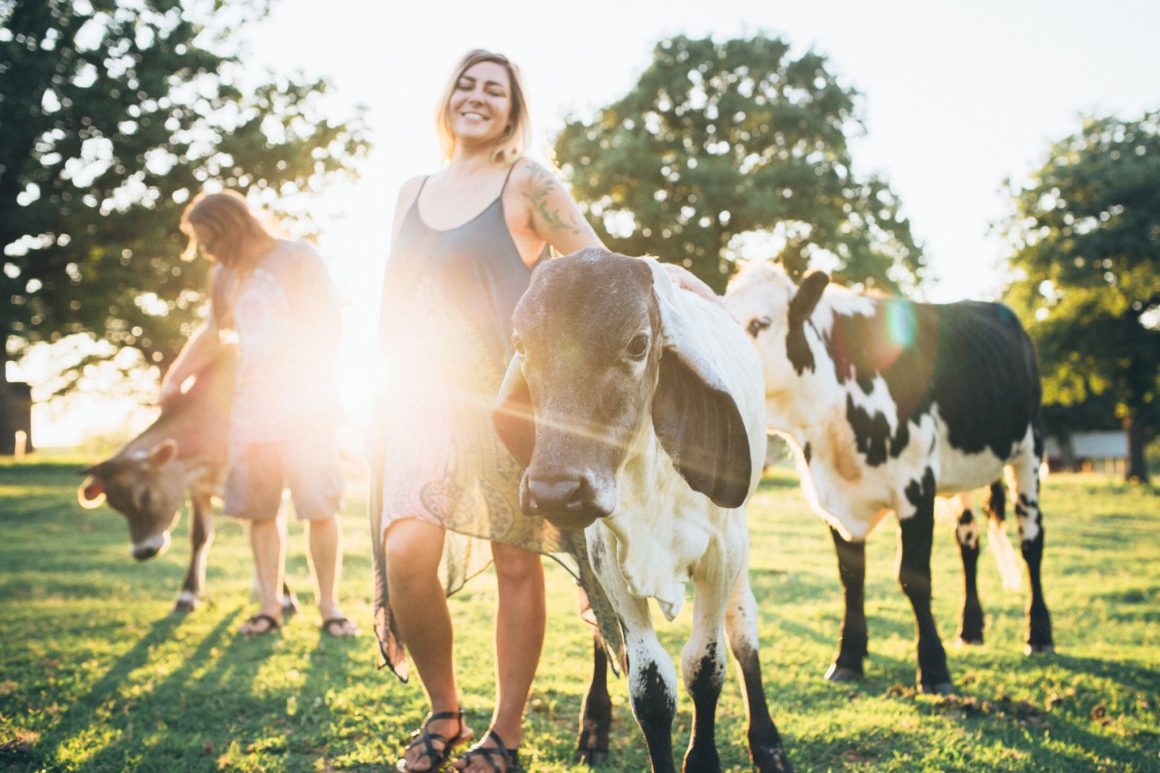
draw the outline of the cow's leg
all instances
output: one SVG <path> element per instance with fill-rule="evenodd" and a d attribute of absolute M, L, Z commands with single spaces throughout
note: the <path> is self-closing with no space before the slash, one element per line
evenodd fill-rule
<path fill-rule="evenodd" d="M 749 584 L 747 572 L 743 572 L 736 582 L 726 615 L 725 624 L 731 650 L 737 662 L 742 678 L 742 690 L 745 698 L 748 723 L 747 735 L 751 759 L 756 768 L 763 773 L 778 773 L 791 770 L 779 733 L 770 715 L 764 690 L 760 664 L 756 601 Z"/>
<path fill-rule="evenodd" d="M 624 610 L 625 630 L 625 644 L 628 657 L 628 680 L 632 709 L 645 737 L 653 770 L 658 773 L 675 772 L 671 736 L 677 696 L 677 675 L 672 660 L 660 644 L 649 619 L 646 602 L 642 598 L 632 610 Z"/>
<path fill-rule="evenodd" d="M 954 690 L 947 666 L 945 651 L 939 637 L 931 609 L 931 579 L 930 562 L 933 534 L 935 483 L 933 471 L 927 467 L 922 479 L 913 481 L 905 488 L 905 496 L 910 505 L 910 512 L 899 511 L 900 525 L 900 554 L 898 579 L 913 608 L 918 636 L 917 647 L 918 664 L 917 683 L 922 692 L 948 694 Z"/>
<path fill-rule="evenodd" d="M 658 641 L 649 612 L 647 600 L 631 593 L 613 558 L 617 546 L 606 544 L 602 526 L 594 526 L 586 530 L 590 562 L 619 618 L 627 657 L 627 678 L 632 709 L 645 737 L 653 770 L 659 773 L 675 773 L 671 737 L 677 697 L 677 675 L 672 660 Z"/>
<path fill-rule="evenodd" d="M 577 762 L 594 767 L 604 762 L 607 757 L 609 744 L 609 733 L 611 722 L 611 702 L 607 684 L 608 660 L 604 642 L 599 633 L 594 631 L 594 651 L 592 680 L 583 702 L 580 719 L 580 730 L 577 741 Z"/>
<path fill-rule="evenodd" d="M 282 599 L 281 597 L 283 617 L 284 622 L 299 611 L 298 602 L 296 595 L 289 587 L 285 580 L 283 580 L 282 589 Z"/>
<path fill-rule="evenodd" d="M 736 576 L 736 569 L 730 572 L 721 550 L 716 550 L 713 555 L 702 559 L 702 569 L 694 578 L 694 605 L 692 630 L 682 652 L 682 673 L 684 685 L 692 700 L 694 708 L 692 734 L 684 759 L 684 771 L 720 771 L 721 763 L 715 744 L 715 712 L 724 681 L 726 666 L 724 647 L 724 623 L 726 608 Z"/>
<path fill-rule="evenodd" d="M 834 662 L 826 672 L 825 677 L 829 681 L 843 682 L 861 679 L 863 675 L 863 661 L 867 653 L 868 643 L 867 627 L 864 610 L 865 546 L 864 541 L 846 541 L 838 531 L 831 527 L 830 531 L 836 550 L 840 580 L 843 587 L 845 604 L 844 617 L 840 632 L 839 652 Z"/>
<path fill-rule="evenodd" d="M 960 644 L 983 644 L 984 616 L 977 590 L 977 566 L 978 562 L 980 525 L 972 510 L 968 493 L 960 497 L 962 504 L 962 509 L 959 515 L 955 532 L 956 541 L 959 546 L 962 561 L 964 577 L 964 599 L 961 617 L 961 624 L 957 639 Z"/>
<path fill-rule="evenodd" d="M 1028 448 L 1018 461 L 1012 465 L 1014 488 L 1015 511 L 1021 543 L 1021 551 L 1028 568 L 1030 589 L 1026 653 L 1053 652 L 1054 648 L 1050 616 L 1043 595 L 1041 581 L 1041 567 L 1044 545 L 1043 515 L 1039 507 L 1039 458 Z"/>
<path fill-rule="evenodd" d="M 210 494 L 192 490 L 190 523 L 191 535 L 191 548 L 190 563 L 174 608 L 175 612 L 189 612 L 194 610 L 204 591 L 206 566 L 209 550 L 213 537 L 213 518 Z"/>

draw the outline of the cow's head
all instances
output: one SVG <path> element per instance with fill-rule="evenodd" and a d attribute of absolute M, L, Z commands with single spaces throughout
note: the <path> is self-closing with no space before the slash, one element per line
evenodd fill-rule
<path fill-rule="evenodd" d="M 768 400 L 776 400 L 779 393 L 790 388 L 797 376 L 816 369 L 817 365 L 807 341 L 806 330 L 815 309 L 830 278 L 822 271 L 811 271 L 805 275 L 799 287 L 795 285 L 780 265 L 769 262 L 748 263 L 729 283 L 724 302 L 730 312 L 742 325 L 756 346 L 763 365 Z"/>
<path fill-rule="evenodd" d="M 676 288 L 655 261 L 634 259 L 595 248 L 543 264 L 513 314 L 515 355 L 505 378 L 495 416 L 496 429 L 509 449 L 527 469 L 521 481 L 521 508 L 528 515 L 543 515 L 559 528 L 581 529 L 618 509 L 618 476 L 632 453 L 653 430 L 689 485 L 725 508 L 741 506 L 748 491 L 751 469 L 749 442 L 738 407 L 704 352 L 704 346 L 672 303 Z"/>
<path fill-rule="evenodd" d="M 144 560 L 163 553 L 168 547 L 170 540 L 169 531 L 175 523 L 184 494 L 186 481 L 174 462 L 178 448 L 176 440 L 166 438 L 149 449 L 124 452 L 83 471 L 88 476 L 78 489 L 78 500 L 85 509 L 95 508 L 107 500 L 108 504 L 127 518 L 132 542 L 132 556 L 138 560 Z"/>

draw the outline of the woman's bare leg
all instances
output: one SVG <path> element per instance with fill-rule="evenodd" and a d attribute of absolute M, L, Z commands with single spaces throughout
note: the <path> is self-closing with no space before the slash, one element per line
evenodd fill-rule
<path fill-rule="evenodd" d="M 392 613 L 429 698 L 432 713 L 459 711 L 460 705 L 453 670 L 453 633 L 444 589 L 438 579 L 438 568 L 443 549 L 444 531 L 441 527 L 413 519 L 395 521 L 387 530 L 384 539 Z M 453 739 L 459 731 L 458 719 L 431 721 L 429 731 Z M 405 753 L 404 760 L 417 771 L 425 770 L 422 743 Z"/>
<path fill-rule="evenodd" d="M 521 743 L 523 717 L 528 697 L 538 664 L 544 639 L 546 622 L 545 588 L 542 561 L 538 554 L 500 543 L 492 543 L 492 551 L 498 579 L 498 606 L 495 637 L 497 680 L 497 696 L 491 726 L 509 747 L 514 748 Z M 468 770 L 491 771 L 484 760 L 473 760 Z"/>

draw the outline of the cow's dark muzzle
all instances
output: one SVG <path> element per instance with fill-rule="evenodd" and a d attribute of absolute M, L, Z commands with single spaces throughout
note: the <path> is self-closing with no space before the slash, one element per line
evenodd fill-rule
<path fill-rule="evenodd" d="M 154 557 L 158 554 L 159 549 L 155 547 L 145 547 L 141 548 L 134 548 L 132 552 L 132 557 L 138 561 L 144 561 Z"/>
<path fill-rule="evenodd" d="M 520 497 L 521 510 L 527 515 L 543 517 L 559 528 L 570 529 L 583 529 L 598 519 L 609 515 L 612 511 L 602 504 L 594 486 L 585 475 L 536 475 L 530 471 L 521 480 Z"/>
<path fill-rule="evenodd" d="M 168 531 L 149 537 L 133 544 L 131 553 L 134 559 L 138 561 L 144 561 L 164 553 L 168 549 L 170 542 L 170 536 Z"/>

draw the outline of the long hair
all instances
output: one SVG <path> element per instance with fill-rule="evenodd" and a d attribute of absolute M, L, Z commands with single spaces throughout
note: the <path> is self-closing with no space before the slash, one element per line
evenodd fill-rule
<path fill-rule="evenodd" d="M 258 240 L 276 238 L 255 215 L 242 195 L 234 191 L 229 190 L 216 193 L 202 193 L 193 198 L 184 210 L 179 227 L 189 240 L 182 257 L 188 260 L 196 256 L 199 246 L 203 248 L 225 267 L 244 271 L 247 267 L 241 264 L 250 257 L 243 250 Z M 198 225 L 206 234 L 206 240 L 200 243 L 193 226 Z"/>
<path fill-rule="evenodd" d="M 510 82 L 510 113 L 507 128 L 493 149 L 492 160 L 503 163 L 511 163 L 521 156 L 530 144 L 531 136 L 531 125 L 525 89 L 519 67 L 502 54 L 482 49 L 474 49 L 465 54 L 456 66 L 444 90 L 436 115 L 436 129 L 442 148 L 444 160 L 449 160 L 455 152 L 457 140 L 452 129 L 450 102 L 459 80 L 468 69 L 481 62 L 490 62 L 504 67 L 508 74 Z"/>

